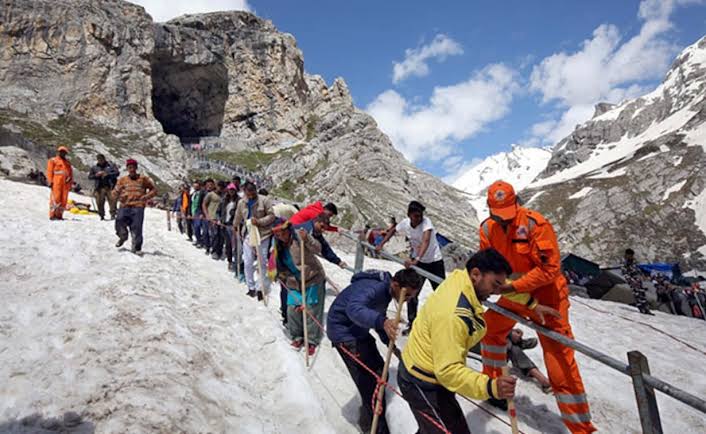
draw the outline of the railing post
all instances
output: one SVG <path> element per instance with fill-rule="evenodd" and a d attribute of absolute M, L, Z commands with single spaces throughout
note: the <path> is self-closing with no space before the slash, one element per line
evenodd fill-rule
<path fill-rule="evenodd" d="M 628 353 L 629 370 L 633 383 L 639 414 L 643 434 L 662 434 L 663 432 L 658 408 L 655 395 L 654 389 L 644 381 L 643 374 L 650 374 L 647 358 L 643 354 L 638 351 L 632 351 Z"/>
<path fill-rule="evenodd" d="M 360 239 L 356 244 L 356 253 L 354 265 L 354 272 L 357 273 L 363 271 L 364 261 L 364 247 Z M 365 236 L 364 233 L 358 238 L 361 238 Z"/>

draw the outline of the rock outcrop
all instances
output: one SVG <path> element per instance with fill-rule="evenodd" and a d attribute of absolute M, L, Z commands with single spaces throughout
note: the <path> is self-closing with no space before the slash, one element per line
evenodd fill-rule
<path fill-rule="evenodd" d="M 544 212 L 555 224 L 565 252 L 571 251 L 608 265 L 619 261 L 625 248 L 631 247 L 637 251 L 640 260 L 680 262 L 684 268 L 706 269 L 706 229 L 704 191 L 706 184 L 706 43 L 706 36 L 683 51 L 676 59 L 662 84 L 654 91 L 642 97 L 611 107 L 602 105 L 597 108 L 595 117 L 582 125 L 557 144 L 546 168 L 522 195 L 532 207 Z"/>
<path fill-rule="evenodd" d="M 141 7 L 119 0 L 94 1 L 84 0 L 6 0 L 0 13 L 0 146 L 12 144 L 27 150 L 39 165 L 57 143 L 66 143 L 76 150 L 73 155 L 80 170 L 92 164 L 94 152 L 99 151 L 118 161 L 129 156 L 143 161 L 147 170 L 167 187 L 187 175 L 187 157 L 181 145 L 207 141 L 219 145 L 218 158 L 248 166 L 248 157 L 256 157 L 258 171 L 274 179 L 278 196 L 301 202 L 321 198 L 338 202 L 342 210 L 341 221 L 347 227 L 366 223 L 381 224 L 392 215 L 402 217 L 408 201 L 415 198 L 425 203 L 441 231 L 471 247 L 476 239 L 477 216 L 461 193 L 408 163 L 379 129 L 372 118 L 356 108 L 342 78 L 328 86 L 321 77 L 305 73 L 303 56 L 292 35 L 279 32 L 270 22 L 244 12 L 225 12 L 183 16 L 165 23 L 154 23 Z"/>

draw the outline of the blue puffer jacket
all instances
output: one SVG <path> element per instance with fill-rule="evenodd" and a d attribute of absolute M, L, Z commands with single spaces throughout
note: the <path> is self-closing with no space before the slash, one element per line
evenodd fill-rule
<path fill-rule="evenodd" d="M 338 295 L 329 309 L 327 320 L 327 335 L 333 344 L 357 340 L 366 337 L 370 329 L 375 329 L 381 339 L 386 345 L 389 341 L 383 327 L 387 308 L 392 298 L 390 291 L 392 276 L 387 271 L 369 270 L 355 274 L 351 280 L 351 284 Z"/>

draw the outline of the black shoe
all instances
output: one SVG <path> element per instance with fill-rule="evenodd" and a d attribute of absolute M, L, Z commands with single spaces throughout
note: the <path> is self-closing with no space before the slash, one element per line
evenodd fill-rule
<path fill-rule="evenodd" d="M 192 237 L 188 237 L 188 241 L 191 242 L 193 242 L 193 238 Z"/>
<path fill-rule="evenodd" d="M 127 240 L 127 238 L 120 238 L 116 244 L 115 246 L 118 248 L 122 246 Z"/>
<path fill-rule="evenodd" d="M 508 411 L 508 404 L 507 400 L 503 399 L 498 399 L 490 397 L 486 402 L 491 405 L 495 407 L 504 411 Z"/>
<path fill-rule="evenodd" d="M 104 221 L 105 220 L 104 216 L 101 215 L 100 218 L 101 221 Z"/>
<path fill-rule="evenodd" d="M 257 291 L 257 297 L 258 301 L 262 301 L 264 298 L 263 292 L 261 291 Z"/>
<path fill-rule="evenodd" d="M 523 350 L 531 349 L 536 347 L 538 345 L 538 341 L 537 338 L 529 338 L 527 339 L 522 339 L 519 345 Z"/>
<path fill-rule="evenodd" d="M 256 291 L 254 290 L 249 290 L 247 293 L 248 296 L 255 298 L 256 296 Z"/>

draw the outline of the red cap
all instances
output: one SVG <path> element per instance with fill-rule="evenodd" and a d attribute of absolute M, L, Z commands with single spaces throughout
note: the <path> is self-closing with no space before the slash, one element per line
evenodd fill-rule
<path fill-rule="evenodd" d="M 60 146 L 57 148 L 57 152 L 59 152 L 63 151 L 67 153 L 69 153 L 69 149 L 65 146 Z"/>
<path fill-rule="evenodd" d="M 517 213 L 517 206 L 516 195 L 513 187 L 509 183 L 502 181 L 496 181 L 488 188 L 488 198 L 487 202 L 490 210 L 490 214 L 500 218 L 503 220 L 513 220 Z"/>
<path fill-rule="evenodd" d="M 126 167 L 131 165 L 135 165 L 137 168 L 138 164 L 137 161 L 133 159 L 128 159 L 126 162 Z"/>

